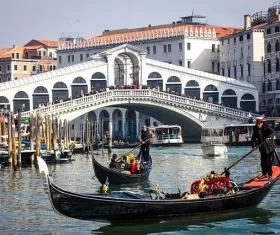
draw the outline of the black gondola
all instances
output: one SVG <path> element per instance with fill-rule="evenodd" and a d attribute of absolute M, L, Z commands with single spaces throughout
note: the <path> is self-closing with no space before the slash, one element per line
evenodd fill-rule
<path fill-rule="evenodd" d="M 180 198 L 150 198 L 131 192 L 123 192 L 109 193 L 108 195 L 98 194 L 81 194 L 69 192 L 62 189 L 55 185 L 50 179 L 48 173 L 48 169 L 43 159 L 38 158 L 38 162 L 40 171 L 45 173 L 46 184 L 47 188 L 45 188 L 49 196 L 50 203 L 55 211 L 60 214 L 68 217 L 85 220 L 104 219 L 118 220 L 138 218 L 156 218 L 166 216 L 203 214 L 217 212 L 224 213 L 258 206 L 269 192 L 280 176 L 280 167 L 274 166 L 273 179 L 264 183 L 259 187 L 244 187 L 244 185 L 254 182 L 255 178 L 240 186 L 238 186 L 239 190 L 236 194 L 224 194 L 216 196 L 184 200 Z"/>
<path fill-rule="evenodd" d="M 112 147 L 110 148 L 115 149 L 127 149 L 136 148 L 139 144 L 140 143 L 136 143 L 132 144 L 118 144 L 112 145 Z M 108 148 L 108 145 L 105 145 L 104 148 Z"/>
<path fill-rule="evenodd" d="M 92 158 L 93 170 L 94 168 L 95 175 L 101 184 L 104 184 L 108 178 L 109 183 L 112 184 L 125 184 L 136 183 L 146 181 L 148 180 L 150 172 L 152 168 L 152 159 L 150 156 L 149 159 L 148 164 L 146 164 L 142 167 L 144 168 L 141 174 L 131 174 L 123 173 L 122 171 L 114 169 L 111 169 L 102 165 L 98 163 L 93 154 Z"/>

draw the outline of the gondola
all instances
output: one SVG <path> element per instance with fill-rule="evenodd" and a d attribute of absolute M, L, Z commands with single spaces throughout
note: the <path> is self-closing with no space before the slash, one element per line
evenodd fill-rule
<path fill-rule="evenodd" d="M 112 147 L 110 148 L 115 149 L 123 149 L 136 148 L 139 144 L 140 143 L 136 143 L 132 144 L 118 144 L 112 145 Z M 108 148 L 109 147 L 108 144 L 104 146 L 104 148 Z"/>
<path fill-rule="evenodd" d="M 122 171 L 114 169 L 111 169 L 102 165 L 98 163 L 93 154 L 92 158 L 93 170 L 94 168 L 95 175 L 101 184 L 104 184 L 108 178 L 109 183 L 112 184 L 129 184 L 141 182 L 146 181 L 148 180 L 150 172 L 152 168 L 152 159 L 150 156 L 147 164 L 143 165 L 143 170 L 141 174 L 131 174 L 123 173 Z"/>
<path fill-rule="evenodd" d="M 181 215 L 187 216 L 203 214 L 204 215 L 216 212 L 223 213 L 234 211 L 247 209 L 251 207 L 257 207 L 267 195 L 279 178 L 280 174 L 280 166 L 273 166 L 273 176 L 272 180 L 260 180 L 256 177 L 247 182 L 238 186 L 235 194 L 224 194 L 194 199 L 189 199 L 185 200 L 181 198 L 173 197 L 153 197 L 151 193 L 149 197 L 127 191 L 123 192 L 118 192 L 106 194 L 81 194 L 66 191 L 55 185 L 49 177 L 47 165 L 45 164 L 44 160 L 38 157 L 38 162 L 40 171 L 45 173 L 46 186 L 45 189 L 48 194 L 51 205 L 56 212 L 62 215 L 69 217 L 83 220 L 106 219 L 115 220 L 147 218 L 160 218 L 158 217 Z"/>

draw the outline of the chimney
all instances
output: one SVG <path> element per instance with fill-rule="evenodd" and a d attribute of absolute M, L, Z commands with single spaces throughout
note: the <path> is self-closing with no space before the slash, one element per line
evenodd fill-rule
<path fill-rule="evenodd" d="M 244 15 L 244 28 L 245 30 L 251 27 L 251 16 L 247 14 L 248 15 Z"/>
<path fill-rule="evenodd" d="M 14 48 L 17 46 L 13 45 L 13 49 Z"/>

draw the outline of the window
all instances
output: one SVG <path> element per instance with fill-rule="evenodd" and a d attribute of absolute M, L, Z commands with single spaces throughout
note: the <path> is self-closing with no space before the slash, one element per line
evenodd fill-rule
<path fill-rule="evenodd" d="M 43 65 L 41 65 L 39 67 L 41 73 L 43 70 Z"/>
<path fill-rule="evenodd" d="M 43 51 L 43 56 L 46 56 L 46 51 Z"/>
<path fill-rule="evenodd" d="M 80 54 L 80 60 L 82 63 L 83 59 L 83 54 Z"/>
<path fill-rule="evenodd" d="M 7 71 L 10 71 L 10 65 L 7 65 L 6 67 Z"/>
<path fill-rule="evenodd" d="M 51 57 L 52 59 L 53 55 L 52 52 L 49 52 L 49 57 Z"/>
<path fill-rule="evenodd" d="M 182 60 L 179 60 L 179 66 L 180 66 L 184 65 L 182 64 Z"/>
<path fill-rule="evenodd" d="M 2 72 L 2 66 L 0 64 L 0 72 Z"/>
<path fill-rule="evenodd" d="M 271 60 L 267 60 L 267 64 L 268 68 L 267 69 L 268 71 L 266 72 L 271 73 Z"/>
<path fill-rule="evenodd" d="M 16 59 L 19 59 L 19 53 L 16 53 Z"/>
<path fill-rule="evenodd" d="M 279 31 L 279 26 L 276 26 L 275 29 L 275 33 L 279 32 L 280 30 Z"/>
<path fill-rule="evenodd" d="M 236 59 L 236 49 L 234 49 L 234 59 Z"/>
<path fill-rule="evenodd" d="M 234 38 L 234 44 L 236 44 L 236 38 Z"/>
<path fill-rule="evenodd" d="M 234 78 L 237 78 L 237 70 L 236 66 L 232 67 L 234 68 Z"/>
<path fill-rule="evenodd" d="M 212 52 L 213 52 L 217 51 L 214 49 L 216 49 L 216 45 L 214 44 L 212 44 Z"/>
<path fill-rule="evenodd" d="M 222 76 L 225 76 L 225 72 L 223 67 L 222 70 Z"/>
<path fill-rule="evenodd" d="M 250 52 L 250 44 L 248 47 L 248 55 Z"/>
<path fill-rule="evenodd" d="M 191 68 L 191 61 L 187 61 L 187 67 L 190 68 Z"/>
<path fill-rule="evenodd" d="M 217 47 L 217 51 L 219 54 L 220 50 L 220 45 L 218 43 Z"/>
<path fill-rule="evenodd" d="M 15 58 L 15 56 L 13 52 L 12 54 L 12 58 Z"/>
<path fill-rule="evenodd" d="M 215 72 L 215 63 L 216 62 L 212 61 L 212 72 Z"/>
<path fill-rule="evenodd" d="M 163 50 L 165 54 L 167 51 L 167 45 L 163 45 Z"/>
<path fill-rule="evenodd" d="M 251 76 L 251 66 L 248 62 L 247 67 L 248 65 L 248 76 Z"/>
<path fill-rule="evenodd" d="M 53 70 L 57 69 L 55 68 L 57 67 L 53 65 Z"/>
<path fill-rule="evenodd" d="M 89 57 L 89 53 L 87 53 L 86 56 L 87 59 Z"/>
<path fill-rule="evenodd" d="M 72 62 L 74 62 L 74 55 L 72 55 Z"/>
<path fill-rule="evenodd" d="M 268 42 L 267 47 L 267 53 L 271 53 L 271 44 L 272 43 Z"/>
<path fill-rule="evenodd" d="M 228 44 L 230 44 L 230 38 L 228 38 Z"/>
<path fill-rule="evenodd" d="M 150 47 L 147 47 L 146 50 L 147 50 L 147 54 L 150 54 Z"/>
<path fill-rule="evenodd" d="M 224 45 L 224 39 L 222 39 L 222 45 Z"/>
<path fill-rule="evenodd" d="M 17 65 L 14 65 L 14 70 L 17 71 Z"/>
<path fill-rule="evenodd" d="M 23 68 L 24 71 L 27 71 L 27 65 L 24 65 Z"/>
<path fill-rule="evenodd" d="M 32 67 L 32 71 L 35 72 L 36 70 L 36 66 L 34 64 Z"/>
<path fill-rule="evenodd" d="M 156 54 L 156 46 L 153 46 L 153 54 Z"/>
<path fill-rule="evenodd" d="M 38 55 L 41 56 L 41 51 L 38 51 Z"/>
<path fill-rule="evenodd" d="M 267 28 L 267 31 L 266 31 L 268 35 L 271 34 L 271 28 Z"/>
<path fill-rule="evenodd" d="M 243 41 L 243 35 L 242 35 L 240 36 L 239 37 L 239 41 Z"/>
<path fill-rule="evenodd" d="M 68 63 L 70 63 L 70 59 L 71 59 L 69 54 L 68 57 Z"/>
<path fill-rule="evenodd" d="M 59 56 L 59 63 L 62 63 L 62 58 L 63 57 Z"/>
<path fill-rule="evenodd" d="M 220 63 L 218 61 L 217 66 L 217 72 L 220 73 Z"/>
<path fill-rule="evenodd" d="M 171 52 L 171 44 L 168 44 L 168 52 Z"/>
<path fill-rule="evenodd" d="M 279 62 L 279 58 L 276 58 L 276 72 L 279 72 L 280 70 Z"/>
<path fill-rule="evenodd" d="M 183 50 L 182 43 L 180 43 L 178 44 L 179 48 L 178 47 L 179 51 L 182 51 Z"/>
<path fill-rule="evenodd" d="M 230 77 L 231 76 L 230 69 L 228 66 L 228 77 Z"/>
<path fill-rule="evenodd" d="M 243 48 L 241 46 L 241 59 L 243 59 Z"/>
<path fill-rule="evenodd" d="M 243 65 L 241 63 L 240 67 L 241 71 L 241 78 L 245 77 L 244 76 Z"/>
<path fill-rule="evenodd" d="M 278 38 L 275 44 L 275 51 L 279 51 L 280 49 L 279 41 Z"/>
<path fill-rule="evenodd" d="M 52 65 L 49 65 L 49 71 L 52 71 L 53 67 L 52 69 Z"/>
<path fill-rule="evenodd" d="M 191 43 L 187 43 L 187 50 L 191 50 Z"/>
<path fill-rule="evenodd" d="M 251 34 L 249 32 L 247 35 L 247 40 L 250 40 L 251 38 Z"/>

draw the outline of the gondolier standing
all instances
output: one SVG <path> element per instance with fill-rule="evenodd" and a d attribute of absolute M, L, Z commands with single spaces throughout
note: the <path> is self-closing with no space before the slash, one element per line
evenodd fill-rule
<path fill-rule="evenodd" d="M 258 145 L 266 141 L 263 145 L 259 147 L 259 150 L 261 154 L 261 163 L 262 175 L 258 178 L 267 178 L 271 179 L 272 175 L 272 168 L 273 158 L 275 150 L 276 145 L 274 141 L 274 130 L 265 122 L 263 117 L 257 117 L 256 120 L 256 124 L 253 128 L 252 141 L 252 146 L 254 149 Z"/>
<path fill-rule="evenodd" d="M 139 140 L 142 145 L 141 146 L 140 153 L 139 151 L 138 158 L 142 154 L 144 162 L 150 161 L 149 160 L 150 141 L 149 138 L 153 137 L 153 132 L 149 130 L 145 124 L 142 127 L 141 133 L 139 137 Z"/>

